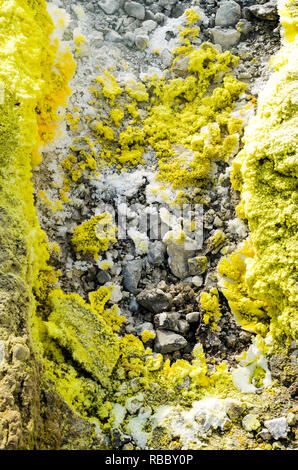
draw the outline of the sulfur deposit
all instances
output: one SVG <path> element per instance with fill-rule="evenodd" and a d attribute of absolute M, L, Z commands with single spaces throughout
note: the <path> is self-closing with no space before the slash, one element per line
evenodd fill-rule
<path fill-rule="evenodd" d="M 0 0 L 0 220 L 0 449 L 195 450 L 295 449 L 297 445 L 297 286 L 297 211 L 298 5 L 296 0 L 257 2 L 253 0 L 201 1 L 90 1 Z"/>

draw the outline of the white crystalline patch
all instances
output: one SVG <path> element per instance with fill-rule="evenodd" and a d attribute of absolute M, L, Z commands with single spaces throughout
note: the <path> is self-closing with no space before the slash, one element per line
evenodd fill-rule
<path fill-rule="evenodd" d="M 106 187 L 112 187 L 115 191 L 118 196 L 124 195 L 122 196 L 132 197 L 144 183 L 145 181 L 146 172 L 139 170 L 134 171 L 122 173 L 121 175 L 116 174 L 110 175 L 106 175 L 104 183 Z M 95 187 L 102 188 L 103 182 L 101 179 L 93 178 L 92 183 Z"/>
<path fill-rule="evenodd" d="M 139 255 L 146 254 L 148 251 L 149 244 L 149 240 L 148 236 L 144 233 L 140 232 L 134 228 L 130 228 L 127 233 L 128 233 L 129 239 L 130 237 L 133 241 L 135 245 L 136 254 Z"/>
<path fill-rule="evenodd" d="M 255 340 L 246 352 L 241 355 L 240 360 L 240 367 L 232 370 L 232 374 L 233 382 L 236 388 L 243 393 L 255 393 L 257 389 L 255 385 L 252 382 L 253 375 L 256 367 L 258 366 L 264 370 L 265 374 L 263 381 L 263 387 L 265 388 L 271 385 L 272 380 L 271 375 L 266 358 L 259 350 L 257 346 Z"/>
<path fill-rule="evenodd" d="M 152 432 L 147 432 L 143 430 L 148 421 L 150 417 L 151 413 L 151 409 L 149 410 L 144 409 L 144 412 L 140 411 L 137 417 L 131 418 L 126 426 L 127 432 L 132 435 L 133 438 L 137 444 L 141 448 L 145 447 L 150 436 L 151 436 Z"/>
<path fill-rule="evenodd" d="M 228 228 L 231 233 L 239 235 L 241 238 L 245 238 L 247 234 L 247 227 L 245 223 L 240 219 L 239 218 L 235 218 L 228 221 Z"/>
<path fill-rule="evenodd" d="M 250 384 L 250 379 L 252 374 L 251 367 L 238 367 L 231 372 L 232 376 L 233 382 L 236 388 L 243 393 L 254 393 L 256 392 L 256 388 L 251 382 Z"/>
<path fill-rule="evenodd" d="M 1 339 L 0 344 L 0 367 L 4 361 L 5 357 L 5 341 L 2 341 Z"/>
<path fill-rule="evenodd" d="M 117 403 L 114 403 L 112 408 L 111 413 L 114 419 L 113 424 L 113 428 L 115 428 L 119 427 L 125 418 L 126 414 L 126 408 L 123 406 Z"/>
<path fill-rule="evenodd" d="M 171 51 L 178 46 L 179 42 L 179 27 L 183 21 L 182 17 L 177 18 L 168 18 L 165 23 L 162 27 L 158 27 L 153 33 L 150 39 L 149 48 L 150 52 L 156 49 L 161 51 L 165 48 Z M 168 41 L 166 38 L 166 34 L 169 30 L 171 32 L 176 36 Z"/>
<path fill-rule="evenodd" d="M 214 429 L 223 429 L 227 419 L 226 411 L 229 400 L 220 399 L 215 397 L 209 397 L 198 401 L 193 402 L 192 408 L 189 410 L 185 410 L 168 406 L 162 406 L 158 408 L 154 416 L 153 427 L 160 426 L 164 426 L 174 435 L 179 437 L 183 445 L 183 449 L 187 449 L 193 442 L 198 447 L 202 446 L 198 437 L 203 436 L 210 430 Z"/>
<path fill-rule="evenodd" d="M 52 41 L 58 38 L 60 41 L 62 38 L 63 32 L 70 23 L 71 22 L 71 18 L 69 14 L 63 8 L 59 8 L 56 4 L 52 3 L 47 3 L 47 10 L 53 21 L 55 28 L 51 36 Z"/>

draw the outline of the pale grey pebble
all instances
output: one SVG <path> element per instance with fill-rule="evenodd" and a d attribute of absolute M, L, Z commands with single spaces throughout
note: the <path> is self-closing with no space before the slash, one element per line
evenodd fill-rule
<path fill-rule="evenodd" d="M 119 8 L 119 1 L 117 0 L 102 0 L 98 1 L 98 3 L 99 6 L 106 14 L 111 15 L 115 13 Z"/>
<path fill-rule="evenodd" d="M 163 354 L 169 353 L 180 350 L 185 347 L 187 343 L 186 339 L 182 336 L 178 334 L 171 331 L 165 330 L 156 330 L 155 350 Z"/>
<path fill-rule="evenodd" d="M 145 18 L 145 9 L 144 5 L 141 4 L 136 2 L 130 1 L 129 1 L 124 4 L 124 10 L 128 15 L 138 19 L 140 20 L 144 20 Z"/>
<path fill-rule="evenodd" d="M 221 4 L 216 13 L 215 20 L 216 27 L 217 26 L 233 26 L 237 23 L 241 16 L 241 9 L 239 4 L 232 0 L 228 1 L 226 1 Z"/>

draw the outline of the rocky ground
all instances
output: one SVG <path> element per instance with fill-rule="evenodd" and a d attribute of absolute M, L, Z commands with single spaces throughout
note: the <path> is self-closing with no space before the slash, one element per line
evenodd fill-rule
<path fill-rule="evenodd" d="M 218 285 L 217 266 L 222 255 L 232 253 L 238 244 L 248 237 L 249 232 L 245 222 L 237 218 L 235 209 L 240 197 L 231 187 L 229 162 L 216 164 L 213 170 L 211 183 L 204 192 L 203 227 L 197 248 L 188 252 L 171 251 L 162 237 L 151 238 L 141 230 L 142 216 L 153 207 L 157 207 L 160 215 L 160 201 L 149 198 L 154 179 L 154 154 L 149 155 L 145 165 L 138 165 L 124 173 L 114 165 L 100 169 L 101 177 L 85 172 L 71 189 L 69 201 L 56 211 L 39 196 L 42 190 L 51 202 L 57 198 L 65 175 L 61 163 L 69 154 L 74 141 L 85 135 L 88 124 L 84 117 L 92 112 L 90 86 L 94 77 L 106 68 L 113 67 L 113 73 L 119 81 L 130 75 L 139 81 L 149 71 L 161 74 L 170 66 L 172 49 L 177 43 L 179 24 L 183 24 L 185 10 L 199 7 L 201 14 L 200 33 L 194 44 L 198 46 L 205 41 L 211 41 L 220 50 L 228 50 L 241 58 L 234 72 L 236 77 L 248 84 L 240 102 L 249 105 L 245 120 L 253 114 L 259 91 L 270 74 L 268 60 L 280 47 L 278 16 L 274 0 L 243 0 L 224 2 L 214 0 L 190 1 L 165 0 L 153 1 L 95 0 L 74 3 L 68 0 L 58 0 L 53 4 L 66 10 L 71 21 L 64 31 L 62 39 L 68 44 L 76 59 L 77 69 L 71 84 L 72 92 L 66 112 L 79 113 L 82 119 L 76 128 L 64 124 L 61 129 L 62 137 L 43 150 L 43 161 L 34 173 L 34 180 L 39 220 L 51 243 L 59 245 L 59 250 L 52 249 L 51 264 L 62 272 L 58 282 L 66 293 L 77 292 L 87 300 L 88 294 L 102 286 L 115 286 L 109 303 L 116 304 L 126 320 L 121 327 L 119 334 L 131 333 L 141 338 L 145 330 L 153 334 L 145 344 L 172 361 L 181 358 L 190 360 L 194 345 L 199 342 L 203 345 L 210 371 L 218 362 L 224 362 L 230 367 L 236 366 L 238 354 L 247 349 L 254 335 L 238 326 L 223 294 L 219 291 L 220 318 L 215 329 L 205 323 L 199 295 Z M 75 227 L 95 215 L 113 209 L 118 217 L 124 200 L 132 235 L 118 241 L 104 257 L 96 262 L 91 255 L 83 255 L 75 251 L 71 241 Z M 283 378 L 284 402 L 280 405 L 276 415 L 278 422 L 269 422 L 263 409 L 241 412 L 243 429 L 247 432 L 246 439 L 276 448 L 292 447 L 295 436 L 293 429 L 297 416 L 292 408 L 292 398 L 295 394 L 293 377 Z M 143 252 L 138 247 L 134 231 L 144 234 L 149 248 Z M 271 363 L 272 375 L 278 379 L 282 373 L 277 359 Z M 173 227 L 163 217 L 160 222 L 165 232 Z M 85 41 L 78 46 L 73 33 L 84 35 Z M 172 70 L 173 76 L 183 76 L 183 69 Z M 197 255 L 204 259 L 204 265 L 194 263 Z M 102 269 L 104 261 L 109 261 L 110 269 Z M 221 236 L 219 243 L 213 242 L 219 232 Z M 166 210 L 171 211 L 170 205 L 164 204 Z"/>

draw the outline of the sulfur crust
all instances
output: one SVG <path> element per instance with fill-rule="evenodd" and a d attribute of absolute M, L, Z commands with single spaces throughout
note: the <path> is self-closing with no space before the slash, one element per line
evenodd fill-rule
<path fill-rule="evenodd" d="M 225 292 L 233 312 L 244 326 L 256 331 L 264 336 L 271 335 L 278 343 L 288 345 L 297 338 L 298 328 L 298 295 L 296 270 L 298 251 L 297 231 L 298 227 L 297 209 L 298 197 L 297 187 L 298 167 L 297 149 L 298 74 L 297 45 L 297 24 L 294 20 L 298 12 L 297 2 L 282 2 L 280 13 L 282 17 L 281 22 L 285 29 L 284 36 L 284 46 L 273 62 L 276 69 L 260 97 L 257 114 L 246 129 L 244 138 L 245 146 L 233 163 L 232 178 L 233 187 L 241 192 L 241 216 L 247 218 L 251 234 L 251 251 L 244 253 L 245 259 L 241 258 L 241 253 L 232 255 L 229 260 L 223 260 L 219 266 L 219 273 L 225 277 Z"/>

